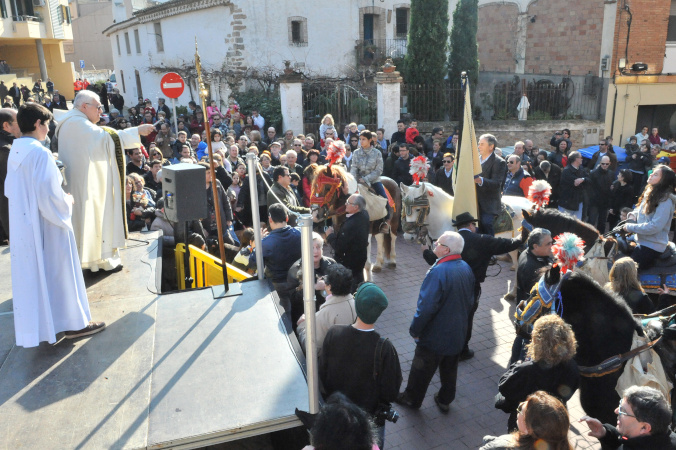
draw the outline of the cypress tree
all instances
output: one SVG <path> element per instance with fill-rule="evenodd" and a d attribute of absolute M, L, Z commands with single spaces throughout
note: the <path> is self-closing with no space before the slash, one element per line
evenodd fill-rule
<path fill-rule="evenodd" d="M 466 71 L 473 91 L 477 86 L 479 71 L 478 48 L 477 41 L 478 19 L 478 0 L 459 0 L 453 15 L 453 23 L 450 35 L 450 39 L 449 74 L 450 82 L 455 85 L 460 83 L 461 72 Z"/>
<path fill-rule="evenodd" d="M 404 80 L 409 85 L 423 85 L 427 88 L 423 90 L 411 90 L 408 95 L 410 112 L 416 117 L 424 120 L 426 115 L 433 116 L 438 114 L 439 102 L 434 100 L 440 93 L 431 87 L 442 84 L 447 73 L 446 61 L 447 57 L 448 29 L 449 18 L 448 13 L 448 0 L 411 0 L 410 23 L 407 52 L 404 67 Z"/>
<path fill-rule="evenodd" d="M 410 26 L 406 59 L 405 82 L 416 84 L 436 84 L 441 83 L 446 75 L 445 65 L 447 54 L 448 26 L 449 19 L 448 14 L 448 0 L 412 0 L 410 12 Z"/>

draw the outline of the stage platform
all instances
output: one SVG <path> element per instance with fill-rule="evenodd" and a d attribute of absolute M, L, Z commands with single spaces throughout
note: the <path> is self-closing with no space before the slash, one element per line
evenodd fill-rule
<path fill-rule="evenodd" d="M 301 426 L 294 414 L 294 408 L 308 410 L 308 396 L 303 357 L 295 337 L 285 329 L 278 310 L 276 295 L 267 281 L 254 281 L 241 284 L 242 295 L 221 298 L 224 289 L 220 287 L 163 295 L 158 293 L 161 261 L 161 239 L 157 233 L 133 233 L 122 254 L 124 267 L 120 272 L 86 275 L 92 319 L 105 321 L 108 329 L 94 336 L 26 349 L 14 345 L 9 248 L 0 246 L 0 381 L 0 449 L 104 449 L 197 448 Z"/>

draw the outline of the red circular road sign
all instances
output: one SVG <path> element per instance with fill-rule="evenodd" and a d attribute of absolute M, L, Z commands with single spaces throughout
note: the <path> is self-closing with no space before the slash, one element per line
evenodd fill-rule
<path fill-rule="evenodd" d="M 184 91 L 185 85 L 183 78 L 178 74 L 173 72 L 169 72 L 162 77 L 161 82 L 161 89 L 164 95 L 165 95 L 169 98 L 175 99 L 179 97 Z"/>

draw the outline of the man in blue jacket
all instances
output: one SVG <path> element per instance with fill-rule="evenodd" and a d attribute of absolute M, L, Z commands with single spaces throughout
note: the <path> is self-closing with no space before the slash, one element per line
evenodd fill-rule
<path fill-rule="evenodd" d="M 268 215 L 270 227 L 270 233 L 264 236 L 261 242 L 263 254 L 265 276 L 271 280 L 280 298 L 280 303 L 287 313 L 291 314 L 290 294 L 287 282 L 287 274 L 293 263 L 301 258 L 301 231 L 288 225 L 288 215 L 283 205 L 278 203 L 270 206 L 268 210 Z M 256 248 L 249 257 L 249 267 L 256 267 Z"/>
<path fill-rule="evenodd" d="M 464 243 L 462 236 L 455 232 L 447 231 L 436 241 L 434 250 L 437 260 L 427 273 L 421 287 L 416 312 L 410 327 L 410 333 L 417 344 L 406 390 L 398 396 L 397 402 L 406 406 L 417 409 L 421 406 L 431 380 L 438 367 L 440 372 L 441 388 L 434 398 L 437 405 L 443 413 L 448 413 L 450 403 L 455 399 L 458 362 L 465 343 L 469 320 L 469 315 L 474 303 L 474 276 L 469 265 L 461 259 Z"/>

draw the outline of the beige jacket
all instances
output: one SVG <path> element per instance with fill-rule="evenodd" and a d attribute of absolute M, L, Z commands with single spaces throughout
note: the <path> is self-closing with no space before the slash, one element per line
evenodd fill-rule
<path fill-rule="evenodd" d="M 357 316 L 353 296 L 349 294 L 346 296 L 329 296 L 316 314 L 316 343 L 318 356 L 320 356 L 324 339 L 329 329 L 334 325 L 349 325 L 355 322 Z M 305 350 L 306 332 L 306 322 L 303 321 L 296 330 L 301 347 Z"/>

